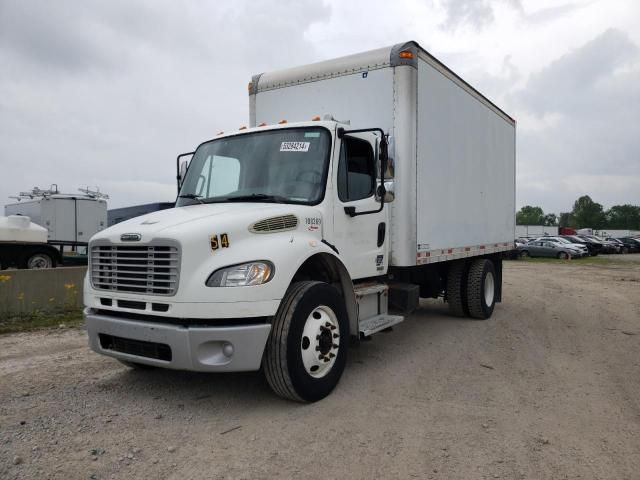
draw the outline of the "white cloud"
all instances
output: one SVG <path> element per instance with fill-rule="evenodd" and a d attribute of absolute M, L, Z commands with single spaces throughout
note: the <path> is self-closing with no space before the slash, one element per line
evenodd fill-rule
<path fill-rule="evenodd" d="M 587 193 L 602 203 L 640 203 L 640 189 L 636 188 L 640 165 L 637 133 L 640 129 L 640 57 L 640 3 L 633 0 L 606 1 L 504 0 L 399 0 L 391 4 L 382 0 L 344 2 L 339 0 L 247 2 L 231 0 L 182 4 L 168 1 L 62 1 L 53 6 L 48 1 L 0 2 L 0 200 L 32 186 L 57 183 L 70 192 L 83 185 L 97 185 L 112 195 L 111 206 L 166 200 L 174 195 L 175 155 L 189 150 L 221 130 L 234 129 L 248 122 L 247 84 L 252 74 L 316 61 L 414 39 L 518 119 L 518 203 L 538 204 L 553 212 L 569 209 L 577 193 Z M 618 175 L 631 183 L 619 184 Z M 580 191 L 585 184 L 593 191 Z"/>

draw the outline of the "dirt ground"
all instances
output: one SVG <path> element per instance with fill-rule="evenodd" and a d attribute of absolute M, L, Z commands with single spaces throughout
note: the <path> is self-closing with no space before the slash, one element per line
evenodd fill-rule
<path fill-rule="evenodd" d="M 610 264 L 506 262 L 504 302 L 497 306 L 492 319 L 483 322 L 450 318 L 442 301 L 427 301 L 401 325 L 350 351 L 346 371 L 336 391 L 325 400 L 308 406 L 275 398 L 259 373 L 218 375 L 165 371 L 133 371 L 88 350 L 83 330 L 61 330 L 0 336 L 0 479 L 54 479 L 164 478 L 179 479 L 256 478 L 601 479 L 640 479 L 640 255 L 616 256 Z"/>

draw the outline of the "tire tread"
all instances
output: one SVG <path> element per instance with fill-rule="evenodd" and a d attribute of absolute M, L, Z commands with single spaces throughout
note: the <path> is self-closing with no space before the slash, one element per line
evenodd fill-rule
<path fill-rule="evenodd" d="M 264 371 L 267 381 L 276 394 L 284 398 L 300 402 L 306 401 L 294 390 L 287 364 L 287 343 L 288 333 L 296 305 L 304 295 L 308 289 L 323 282 L 313 281 L 295 282 L 288 290 L 272 322 L 272 330 L 268 340 L 265 354 Z"/>

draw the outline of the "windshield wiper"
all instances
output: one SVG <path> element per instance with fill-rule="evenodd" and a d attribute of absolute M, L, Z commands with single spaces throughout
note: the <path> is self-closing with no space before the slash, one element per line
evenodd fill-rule
<path fill-rule="evenodd" d="M 202 196 L 189 193 L 191 194 L 184 194 L 178 195 L 178 198 L 182 198 L 195 200 L 199 202 L 201 204 L 203 204 Z"/>
<path fill-rule="evenodd" d="M 289 199 L 285 197 L 277 195 L 271 195 L 259 193 L 255 193 L 253 194 L 237 196 L 227 197 L 222 201 L 231 202 L 238 202 L 249 201 L 281 203 L 286 203 Z"/>

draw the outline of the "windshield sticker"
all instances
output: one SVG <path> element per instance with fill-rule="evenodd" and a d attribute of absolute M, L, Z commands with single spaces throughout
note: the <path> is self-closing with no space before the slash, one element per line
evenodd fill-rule
<path fill-rule="evenodd" d="M 319 138 L 320 136 L 320 132 L 305 132 L 304 138 Z"/>
<path fill-rule="evenodd" d="M 280 152 L 308 152 L 310 144 L 310 142 L 281 142 Z"/>

